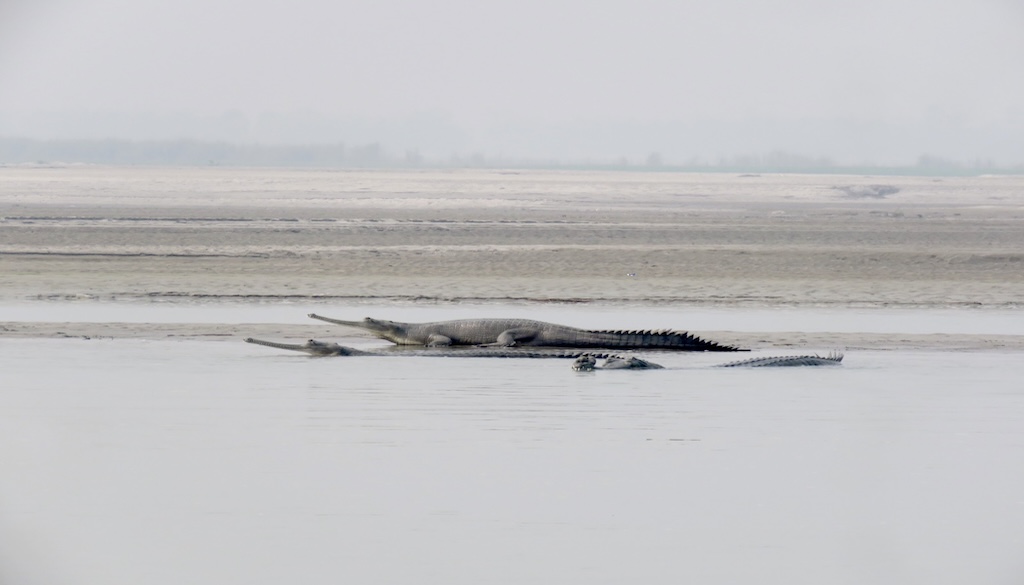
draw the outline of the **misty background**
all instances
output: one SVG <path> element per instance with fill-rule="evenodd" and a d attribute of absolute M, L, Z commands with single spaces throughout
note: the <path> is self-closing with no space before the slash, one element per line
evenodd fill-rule
<path fill-rule="evenodd" d="M 515 2 L 298 0 L 288 3 L 194 0 L 0 0 L 0 163 L 44 161 L 193 164 L 289 164 L 329 166 L 520 165 L 779 168 L 896 167 L 1024 170 L 1024 4 L 1016 0 L 842 0 L 824 3 L 810 0 L 632 1 L 519 0 Z"/>

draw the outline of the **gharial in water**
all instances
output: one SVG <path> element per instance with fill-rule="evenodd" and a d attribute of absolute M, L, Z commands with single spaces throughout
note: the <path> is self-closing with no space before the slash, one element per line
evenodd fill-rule
<path fill-rule="evenodd" d="M 249 337 L 244 342 L 275 348 L 306 353 L 315 356 L 379 356 L 501 358 L 554 359 L 573 359 L 586 355 L 593 356 L 598 359 L 628 359 L 611 352 L 589 351 L 581 349 L 563 348 L 522 348 L 488 347 L 401 348 L 389 347 L 377 350 L 357 349 L 329 342 L 325 342 L 311 339 L 302 344 L 292 344 L 256 339 Z"/>
<path fill-rule="evenodd" d="M 714 367 L 784 367 L 840 365 L 843 358 L 843 353 L 833 352 L 826 356 L 810 355 L 767 357 L 761 357 L 715 365 Z M 664 369 L 661 365 L 633 356 L 614 356 L 607 358 L 603 364 L 598 367 L 596 355 L 584 354 L 576 359 L 572 365 L 572 369 L 576 371 L 591 371 L 597 369 Z"/>
<path fill-rule="evenodd" d="M 286 350 L 303 352 L 315 356 L 406 356 L 547 359 L 574 359 L 572 370 L 579 371 L 634 369 L 664 369 L 661 365 L 636 356 L 568 348 L 514 348 L 492 347 L 436 348 L 361 350 L 344 346 L 334 343 L 310 340 L 302 344 L 292 344 L 255 339 L 250 337 L 244 340 L 249 343 Z M 714 367 L 783 367 L 840 365 L 844 357 L 842 353 L 834 352 L 826 356 L 810 355 L 761 357 L 715 365 Z M 604 359 L 603 363 L 598 365 L 598 359 Z"/>

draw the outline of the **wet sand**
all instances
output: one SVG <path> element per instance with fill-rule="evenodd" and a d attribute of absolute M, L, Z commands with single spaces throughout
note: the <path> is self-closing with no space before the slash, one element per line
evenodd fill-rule
<path fill-rule="evenodd" d="M 240 169 L 38 168 L 0 168 L 0 302 L 69 301 L 204 303 L 316 302 L 339 308 L 357 303 L 553 303 L 704 307 L 952 308 L 1017 310 L 1024 295 L 1024 177 L 941 178 L 802 175 L 739 176 L 719 174 L 450 171 L 395 172 Z M 2 336 L 228 336 L 221 326 L 93 325 L 0 322 Z M 935 339 L 849 338 L 849 345 L 934 347 Z M 1020 347 L 1017 339 L 950 340 L 969 347 Z M 251 334 L 303 336 L 316 328 L 268 326 Z M 722 341 L 755 346 L 764 334 L 726 333 Z M 808 341 L 776 336 L 766 342 L 783 345 Z"/>

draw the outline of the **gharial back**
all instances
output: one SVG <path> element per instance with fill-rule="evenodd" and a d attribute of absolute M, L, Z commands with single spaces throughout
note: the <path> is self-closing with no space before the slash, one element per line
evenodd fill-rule
<path fill-rule="evenodd" d="M 645 349 L 687 351 L 742 351 L 738 348 L 702 339 L 686 332 L 670 330 L 588 330 L 529 319 L 465 319 L 458 320 L 407 325 L 410 337 L 421 337 L 433 333 L 447 336 L 456 344 L 483 344 L 496 342 L 498 336 L 507 331 L 517 331 L 517 345 L 584 348 Z"/>
<path fill-rule="evenodd" d="M 578 331 L 573 328 L 530 319 L 502 318 L 485 318 L 483 319 L 467 319 L 422 323 L 412 323 L 406 324 L 406 330 L 409 336 L 415 338 L 422 338 L 432 334 L 439 334 L 450 338 L 455 345 L 477 345 L 495 343 L 499 335 L 510 330 L 527 330 L 539 332 L 550 331 L 554 328 L 567 331 Z M 529 342 L 522 345 L 534 345 Z"/>

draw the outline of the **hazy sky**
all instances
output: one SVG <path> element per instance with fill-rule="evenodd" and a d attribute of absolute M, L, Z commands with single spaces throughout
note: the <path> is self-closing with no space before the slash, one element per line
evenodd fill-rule
<path fill-rule="evenodd" d="M 500 1 L 174 0 L 0 0 L 0 135 L 51 137 L 195 138 L 272 142 L 380 141 L 388 149 L 573 159 L 662 152 L 667 159 L 785 151 L 852 162 L 894 162 L 928 152 L 939 156 L 1024 161 L 1024 0 L 910 0 Z"/>

